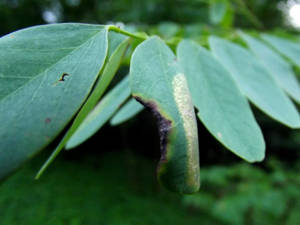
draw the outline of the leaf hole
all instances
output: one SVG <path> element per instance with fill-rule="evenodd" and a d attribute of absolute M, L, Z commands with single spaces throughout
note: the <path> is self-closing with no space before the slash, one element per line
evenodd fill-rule
<path fill-rule="evenodd" d="M 67 73 L 63 73 L 60 77 L 58 81 L 62 82 L 65 81 L 65 77 L 67 76 L 71 76 Z"/>

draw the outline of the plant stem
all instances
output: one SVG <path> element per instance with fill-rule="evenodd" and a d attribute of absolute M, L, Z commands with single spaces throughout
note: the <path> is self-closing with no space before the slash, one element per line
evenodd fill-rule
<path fill-rule="evenodd" d="M 142 35 L 144 36 L 137 34 L 131 33 L 121 29 L 118 27 L 111 25 L 113 26 L 109 26 L 108 30 L 111 30 L 121 34 L 123 34 L 130 37 L 137 39 L 144 40 L 146 40 L 148 36 L 146 35 Z"/>
<path fill-rule="evenodd" d="M 122 34 L 130 37 L 144 41 L 145 40 L 149 37 L 146 33 L 141 34 L 131 33 L 127 31 L 121 29 L 121 28 L 111 25 L 112 26 L 109 26 L 108 30 L 114 31 L 114 32 Z M 164 40 L 163 40 L 167 45 L 172 46 L 176 46 L 176 43 L 172 41 Z"/>

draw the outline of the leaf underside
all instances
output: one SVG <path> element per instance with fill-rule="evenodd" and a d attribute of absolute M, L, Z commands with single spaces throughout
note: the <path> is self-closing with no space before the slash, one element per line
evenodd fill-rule
<path fill-rule="evenodd" d="M 144 109 L 144 107 L 134 99 L 131 99 L 127 101 L 113 117 L 110 121 L 110 124 L 113 126 L 119 125 L 129 120 L 133 117 L 137 115 L 139 113 Z"/>
<path fill-rule="evenodd" d="M 283 55 L 288 58 L 296 65 L 299 67 L 300 67 L 300 46 L 299 42 L 293 42 L 289 40 L 278 37 L 271 35 L 266 34 L 262 34 L 261 36 L 263 40 L 270 44 L 270 45 Z"/>
<path fill-rule="evenodd" d="M 259 127 L 256 122 L 249 106 L 245 98 L 241 93 L 227 71 L 212 55 L 209 51 L 193 42 L 184 40 L 179 45 L 177 49 L 177 53 L 179 61 L 184 70 L 189 86 L 191 93 L 193 102 L 195 106 L 199 111 L 198 116 L 203 123 L 216 139 L 233 152 L 246 160 L 251 162 L 256 161 L 260 161 L 264 158 L 265 146 L 263 137 Z"/>
<path fill-rule="evenodd" d="M 278 86 L 275 81 L 266 69 L 259 62 L 255 56 L 246 49 L 238 45 L 216 37 L 210 37 L 209 42 L 213 53 L 216 57 L 227 69 L 243 94 L 255 105 L 272 118 L 291 128 L 300 128 L 300 121 L 299 114 L 290 99 L 286 95 Z"/>
<path fill-rule="evenodd" d="M 269 47 L 263 43 L 263 42 L 244 33 L 240 32 L 241 37 L 245 40 L 251 50 L 270 73 L 280 87 L 284 90 L 298 103 L 300 104 L 300 86 L 298 81 L 295 75 L 291 65 L 286 62 L 282 57 Z"/>
<path fill-rule="evenodd" d="M 69 23 L 37 26 L 15 32 L 0 38 L 0 180 L 46 146 L 60 133 L 80 109 L 71 127 L 41 170 L 38 177 L 63 148 L 70 149 L 76 147 L 94 134 L 108 121 L 114 126 L 129 120 L 143 110 L 144 106 L 150 110 L 158 120 L 161 146 L 161 157 L 158 168 L 159 180 L 170 190 L 182 193 L 193 193 L 199 190 L 200 182 L 198 136 L 194 105 L 198 110 L 197 116 L 215 138 L 235 154 L 250 162 L 261 161 L 265 154 L 265 145 L 262 133 L 253 115 L 246 97 L 256 106 L 272 118 L 289 127 L 300 128 L 300 118 L 299 113 L 286 93 L 300 104 L 300 86 L 291 64 L 300 66 L 300 44 L 295 42 L 267 34 L 261 35 L 261 40 L 241 32 L 239 34 L 247 44 L 251 51 L 236 44 L 214 36 L 208 38 L 211 52 L 191 41 L 183 40 L 177 47 L 178 59 L 163 41 L 156 37 L 148 38 L 133 51 L 130 67 L 130 76 L 125 78 L 111 90 L 99 101 L 119 68 L 131 40 L 120 34 L 108 31 L 110 26 Z M 220 23 L 225 20 L 230 6 L 223 0 L 214 1 L 211 10 L 211 19 L 213 23 Z M 167 38 L 178 32 L 179 27 L 167 23 L 160 27 Z M 127 100 L 131 93 L 135 99 Z"/>
<path fill-rule="evenodd" d="M 100 77 L 95 86 L 92 92 L 76 116 L 71 126 L 66 133 L 63 138 L 48 159 L 43 165 L 37 174 L 35 179 L 38 179 L 47 168 L 53 161 L 62 150 L 68 141 L 89 113 L 94 107 L 97 103 L 107 88 L 110 82 L 116 73 L 121 63 L 123 57 L 129 44 L 129 39 L 122 35 L 112 32 L 108 32 L 108 46 L 107 59 L 105 65 L 102 70 Z"/>
<path fill-rule="evenodd" d="M 126 77 L 107 94 L 89 114 L 84 120 L 69 140 L 66 145 L 66 149 L 70 149 L 75 147 L 79 145 L 85 141 L 97 132 L 113 115 L 118 109 L 126 100 L 130 95 L 130 91 L 129 86 L 128 77 Z"/>
<path fill-rule="evenodd" d="M 135 98 L 146 107 L 151 110 L 156 117 L 158 121 L 161 143 L 161 157 L 158 169 L 159 180 L 169 189 L 181 193 L 192 193 L 198 191 L 200 183 L 199 177 L 198 135 L 195 114 L 186 81 L 185 77 L 172 51 L 157 37 L 153 37 L 148 39 L 138 46 L 132 56 L 130 70 L 130 84 L 132 93 Z"/>
<path fill-rule="evenodd" d="M 79 108 L 89 93 L 105 60 L 107 49 L 107 31 L 106 26 L 77 24 L 56 24 L 54 25 L 38 26 L 15 32 L 1 38 L 0 43 L 0 121 L 1 125 L 0 134 L 0 179 L 13 170 L 52 141 L 70 120 Z"/>

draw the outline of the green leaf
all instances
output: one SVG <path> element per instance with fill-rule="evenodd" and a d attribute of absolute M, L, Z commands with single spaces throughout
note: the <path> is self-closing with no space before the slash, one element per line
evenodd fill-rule
<path fill-rule="evenodd" d="M 203 123 L 216 139 L 233 152 L 246 160 L 251 162 L 260 161 L 264 158 L 265 146 L 263 137 L 260 129 L 255 120 L 247 101 L 238 88 L 227 71 L 212 55 L 209 51 L 193 42 L 184 40 L 179 45 L 177 51 L 178 58 L 184 70 L 192 96 L 193 103 L 199 111 L 198 116 Z"/>
<path fill-rule="evenodd" d="M 38 179 L 47 168 L 53 161 L 61 151 L 64 147 L 67 142 L 71 137 L 84 119 L 85 119 L 88 114 L 94 107 L 97 103 L 107 88 L 112 79 L 116 73 L 121 63 L 123 57 L 129 44 L 130 39 L 122 35 L 118 34 L 114 32 L 108 32 L 108 41 L 109 45 L 108 50 L 108 60 L 105 65 L 102 73 L 100 78 L 97 83 L 93 91 L 75 118 L 71 126 L 59 144 L 48 159 L 43 165 L 37 174 L 35 179 Z"/>
<path fill-rule="evenodd" d="M 234 16 L 235 11 L 234 11 L 233 7 L 230 2 L 227 1 L 226 3 L 227 5 L 227 9 L 225 15 L 222 20 L 220 25 L 224 28 L 232 28 L 234 21 L 235 14 Z"/>
<path fill-rule="evenodd" d="M 274 48 L 282 54 L 288 58 L 296 65 L 299 67 L 300 67 L 300 44 L 299 42 L 295 42 L 282 38 L 271 35 L 266 34 L 262 34 L 261 36 L 263 40 L 264 40 L 268 43 Z"/>
<path fill-rule="evenodd" d="M 77 24 L 57 24 L 55 25 L 38 26 L 15 32 L 1 38 L 0 43 L 0 121 L 1 125 L 0 134 L 0 179 L 51 142 L 67 124 L 79 108 L 89 93 L 105 60 L 107 49 L 107 31 L 106 26 Z"/>
<path fill-rule="evenodd" d="M 178 24 L 171 22 L 161 22 L 163 23 L 159 23 L 157 27 L 159 34 L 163 37 L 167 39 L 171 38 L 177 35 L 180 30 L 180 26 Z"/>
<path fill-rule="evenodd" d="M 110 121 L 110 123 L 113 127 L 114 126 L 118 125 L 127 121 L 141 112 L 144 108 L 142 105 L 135 100 L 133 99 L 131 99 L 126 103 L 121 108 L 113 117 Z"/>
<path fill-rule="evenodd" d="M 163 22 L 159 24 L 158 24 L 157 28 L 160 35 L 165 38 L 167 39 L 176 36 L 180 30 L 180 26 L 178 24 L 170 22 Z"/>
<path fill-rule="evenodd" d="M 130 69 L 130 83 L 133 96 L 146 107 L 150 109 L 157 119 L 161 138 L 161 159 L 159 164 L 158 173 L 159 179 L 168 189 L 182 193 L 192 193 L 198 191 L 200 183 L 199 176 L 198 142 L 197 125 L 193 106 L 185 77 L 172 51 L 157 37 L 152 37 L 138 46 L 133 54 Z"/>
<path fill-rule="evenodd" d="M 263 42 L 244 33 L 240 32 L 240 34 L 247 43 L 250 48 L 269 72 L 275 80 L 279 86 L 283 89 L 295 100 L 300 104 L 300 86 L 298 81 L 294 73 L 291 65 L 286 62 L 283 58 L 270 48 L 263 43 Z"/>
<path fill-rule="evenodd" d="M 118 109 L 125 101 L 129 97 L 130 93 L 128 78 L 127 76 L 103 98 L 100 102 L 89 114 L 84 120 L 69 140 L 66 145 L 66 149 L 70 149 L 75 147 L 79 145 L 85 141 L 98 131 L 113 115 Z"/>
<path fill-rule="evenodd" d="M 97 84 L 87 101 L 84 105 L 73 123 L 74 127 L 70 129 L 72 135 L 91 110 L 92 110 L 102 96 L 105 91 L 119 68 L 123 57 L 129 44 L 130 39 L 126 38 L 122 35 L 113 32 L 109 32 L 108 38 L 109 42 L 108 55 L 108 60 L 105 65 Z"/>
<path fill-rule="evenodd" d="M 227 11 L 228 3 L 224 0 L 211 0 L 210 3 L 209 11 L 210 21 L 214 24 L 218 24 L 222 22 L 222 21 L 225 17 Z"/>
<path fill-rule="evenodd" d="M 238 45 L 216 37 L 211 37 L 209 40 L 213 53 L 228 70 L 242 92 L 245 95 L 259 108 L 271 117 L 276 120 L 292 128 L 296 128 L 300 127 L 300 121 L 299 114 L 291 101 L 279 87 L 269 73 L 248 50 Z"/>

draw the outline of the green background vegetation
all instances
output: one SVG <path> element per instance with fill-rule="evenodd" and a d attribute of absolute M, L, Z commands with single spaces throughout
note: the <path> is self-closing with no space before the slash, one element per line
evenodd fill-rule
<path fill-rule="evenodd" d="M 47 225 L 81 225 L 88 224 L 92 225 L 109 224 L 118 225 L 179 224 L 227 225 L 253 224 L 258 225 L 275 224 L 298 225 L 300 220 L 299 212 L 300 208 L 300 182 L 299 167 L 292 169 L 273 159 L 263 168 L 243 163 L 238 163 L 233 165 L 204 167 L 201 171 L 202 186 L 199 194 L 187 196 L 181 196 L 162 189 L 156 181 L 155 173 L 156 165 L 154 161 L 139 155 L 118 152 L 98 154 L 92 153 L 86 154 L 81 151 L 81 157 L 68 156 L 57 160 L 45 175 L 38 181 L 32 180 L 44 157 L 38 157 L 3 183 L 0 192 L 0 212 L 1 224 L 6 225 L 14 224 Z"/>

